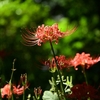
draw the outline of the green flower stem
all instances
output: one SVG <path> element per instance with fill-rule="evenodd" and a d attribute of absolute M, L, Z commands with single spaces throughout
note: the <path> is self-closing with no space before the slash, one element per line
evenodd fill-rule
<path fill-rule="evenodd" d="M 2 100 L 1 93 L 1 88 L 0 91 L 0 100 Z"/>
<path fill-rule="evenodd" d="M 60 100 L 60 96 L 59 93 L 56 82 L 54 72 L 53 75 L 55 87 L 56 90 L 55 91 L 57 92 L 59 100 Z"/>
<path fill-rule="evenodd" d="M 13 66 L 11 76 L 9 83 L 11 83 L 13 76 L 14 70 L 15 72 L 14 66 L 16 59 L 14 59 L 13 62 Z"/>
<path fill-rule="evenodd" d="M 50 40 L 51 51 L 52 49 L 53 57 L 54 57 L 57 68 L 57 71 L 60 78 L 61 83 L 60 84 L 61 91 L 63 95 L 63 100 L 67 100 L 65 98 L 65 92 L 63 87 L 63 83 L 62 80 L 61 75 L 58 64 L 55 53 L 53 47 L 52 42 Z"/>
<path fill-rule="evenodd" d="M 23 100 L 25 100 L 25 90 L 23 93 Z"/>
<path fill-rule="evenodd" d="M 14 100 L 13 95 L 12 96 L 11 100 Z"/>
<path fill-rule="evenodd" d="M 23 98 L 23 100 L 25 100 L 25 90 L 26 78 L 25 81 L 22 83 L 24 87 Z"/>
<path fill-rule="evenodd" d="M 12 89 L 11 85 L 12 83 L 11 84 L 13 76 L 14 70 L 15 72 L 14 66 L 16 59 L 14 59 L 13 62 L 13 64 L 11 76 L 9 82 L 11 91 Z M 13 94 L 11 99 L 12 100 L 13 100 Z M 7 99 L 10 100 L 10 98 Z"/>
<path fill-rule="evenodd" d="M 83 70 L 82 70 L 86 83 L 87 85 L 88 83 L 87 76 L 85 70 L 85 66 L 82 66 Z"/>
<path fill-rule="evenodd" d="M 87 86 L 88 84 L 87 76 L 85 70 L 85 66 L 82 66 L 83 70 L 83 73 Z M 87 99 L 87 100 L 91 100 L 89 96 Z"/>

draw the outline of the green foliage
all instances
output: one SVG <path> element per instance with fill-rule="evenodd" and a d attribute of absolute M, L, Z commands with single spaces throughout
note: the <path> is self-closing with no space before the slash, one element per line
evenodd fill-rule
<path fill-rule="evenodd" d="M 36 26 L 42 23 L 43 23 L 44 19 L 47 18 L 48 14 L 49 8 L 46 6 L 41 5 L 34 2 L 32 1 L 34 0 L 27 0 L 23 2 L 21 2 L 20 0 L 12 1 L 6 0 L 4 1 L 0 1 L 0 59 L 1 65 L 0 63 L 1 75 L 6 74 L 5 76 L 7 78 L 9 78 L 11 70 L 12 63 L 13 59 L 16 58 L 18 62 L 17 65 L 17 69 L 22 70 L 26 70 L 29 68 L 30 70 L 28 70 L 30 72 L 31 68 L 34 66 L 30 64 L 34 61 L 35 58 L 37 58 L 39 57 L 34 54 L 35 53 L 33 52 L 37 50 L 30 50 L 21 43 L 22 40 L 21 35 L 24 31 L 23 32 L 24 28 L 32 27 L 33 28 L 38 27 Z M 31 75 L 30 79 L 33 79 L 34 77 L 34 73 L 29 75 L 30 77 Z M 6 73 L 6 72 L 8 69 L 8 76 Z M 22 71 L 22 73 L 26 72 L 26 71 Z M 34 58 L 31 57 L 34 55 Z M 21 71 L 18 72 L 21 74 Z M 29 59 L 29 63 L 27 63 L 28 61 Z M 26 63 L 24 62 L 27 61 Z M 11 63 L 9 63 L 10 61 Z"/>

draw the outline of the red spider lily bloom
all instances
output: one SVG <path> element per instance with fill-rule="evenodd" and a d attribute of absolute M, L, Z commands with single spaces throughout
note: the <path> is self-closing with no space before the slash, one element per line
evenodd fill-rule
<path fill-rule="evenodd" d="M 13 85 L 13 93 L 17 95 L 22 95 L 26 89 L 29 87 L 29 85 L 27 80 L 27 74 L 21 74 L 21 76 L 20 76 L 20 82 L 19 82 L 19 85 L 17 87 L 15 85 Z M 20 85 L 20 84 L 22 84 Z M 22 86 L 21 86 L 22 85 Z"/>
<path fill-rule="evenodd" d="M 84 53 L 79 54 L 78 52 L 74 58 L 73 60 L 72 58 L 71 64 L 72 62 L 72 67 L 73 65 L 76 70 L 79 69 L 77 67 L 78 65 L 85 66 L 86 66 L 87 69 L 91 67 L 90 66 L 100 61 L 100 57 L 93 59 L 94 58 L 90 57 L 90 54 L 87 54 L 83 52 Z"/>
<path fill-rule="evenodd" d="M 70 34 L 74 32 L 75 30 L 75 28 L 71 30 L 67 30 L 66 32 L 61 32 L 58 27 L 58 24 L 56 23 L 51 26 L 45 26 L 44 24 L 40 26 L 38 26 L 38 29 L 37 27 L 36 32 L 33 32 L 29 30 L 27 30 L 25 31 L 29 34 L 22 34 L 22 37 L 25 43 L 23 43 L 29 46 L 33 46 L 37 44 L 39 46 L 41 46 L 41 43 L 45 43 L 47 41 L 56 41 L 54 42 L 58 43 L 58 39 L 65 36 Z"/>
<path fill-rule="evenodd" d="M 41 94 L 42 94 L 42 90 L 41 87 L 36 87 L 38 88 L 34 88 L 34 93 L 36 98 L 39 99 Z"/>
<path fill-rule="evenodd" d="M 25 73 L 26 74 L 21 74 L 20 78 L 20 82 L 24 85 L 25 84 L 27 84 L 27 74 Z"/>
<path fill-rule="evenodd" d="M 70 64 L 70 60 L 67 60 L 65 56 L 63 55 L 59 55 L 61 56 L 56 56 L 57 64 L 56 66 L 56 62 L 54 58 L 52 58 L 52 60 L 45 61 L 45 64 L 47 67 L 48 65 L 51 70 L 55 68 L 58 67 L 58 69 L 62 70 L 64 68 L 70 68 L 68 67 L 72 64 Z M 57 65 L 58 65 L 59 66 L 57 66 Z"/>
<path fill-rule="evenodd" d="M 16 95 L 22 95 L 24 93 L 25 89 L 29 88 L 27 87 L 29 86 L 22 86 L 21 88 L 19 84 L 16 88 L 16 86 L 13 86 L 13 93 Z"/>
<path fill-rule="evenodd" d="M 1 96 L 2 98 L 6 97 L 7 98 L 11 98 L 12 95 L 11 88 L 10 84 L 6 84 L 2 89 L 1 87 Z"/>
<path fill-rule="evenodd" d="M 77 100 L 75 99 L 80 100 L 87 100 L 89 97 L 90 99 L 89 100 L 100 100 L 100 93 L 97 91 L 99 90 L 97 90 L 93 87 L 92 86 L 85 83 L 81 84 L 74 85 L 71 89 L 72 93 L 67 96 L 71 99 L 73 99 Z"/>

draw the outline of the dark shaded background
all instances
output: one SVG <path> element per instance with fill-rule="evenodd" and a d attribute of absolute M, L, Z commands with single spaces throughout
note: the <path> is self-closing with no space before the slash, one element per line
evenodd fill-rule
<path fill-rule="evenodd" d="M 24 46 L 21 42 L 22 41 L 21 34 L 23 33 L 23 29 L 26 28 L 34 28 L 34 30 L 37 26 L 42 24 L 51 25 L 54 23 L 58 23 L 59 27 L 61 31 L 66 31 L 66 29 L 71 29 L 76 26 L 77 30 L 71 35 L 60 40 L 57 46 L 54 44 L 56 55 L 64 54 L 67 57 L 73 57 L 78 51 L 79 53 L 83 52 L 90 53 L 92 57 L 93 56 L 96 57 L 100 55 L 100 9 L 100 1 L 94 0 L 41 0 L 0 0 L 0 68 L 1 86 L 2 86 L 8 81 L 9 81 L 11 73 L 12 65 L 13 60 L 16 58 L 15 67 L 17 69 L 14 74 L 13 78 L 13 82 L 17 83 L 21 74 L 27 73 L 29 82 L 30 82 L 30 87 L 34 88 L 35 87 L 40 86 L 44 89 L 48 89 L 49 88 L 48 79 L 50 79 L 51 75 L 46 68 L 42 69 L 43 65 L 42 66 L 41 61 L 46 60 L 50 57 L 52 57 L 52 56 L 49 43 L 44 44 L 41 46 L 28 47 Z M 88 79 L 89 77 L 89 82 L 94 85 L 94 84 L 99 85 L 100 79 L 99 75 L 100 71 L 100 63 L 97 63 L 87 71 Z M 64 72 L 66 76 L 67 75 L 73 75 L 73 83 L 80 83 L 84 81 L 81 71 L 76 71 L 72 70 L 71 72 Z"/>

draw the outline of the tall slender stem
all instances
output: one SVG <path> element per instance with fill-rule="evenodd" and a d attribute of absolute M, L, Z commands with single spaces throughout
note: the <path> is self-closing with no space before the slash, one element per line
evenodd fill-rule
<path fill-rule="evenodd" d="M 56 82 L 54 73 L 53 72 L 53 76 L 55 87 L 55 91 L 57 92 L 59 100 L 60 100 L 60 97 L 59 92 L 57 87 L 57 83 Z"/>
<path fill-rule="evenodd" d="M 25 100 L 25 90 L 23 93 L 23 100 Z"/>
<path fill-rule="evenodd" d="M 15 72 L 14 66 L 16 59 L 14 59 L 13 62 L 13 66 L 11 76 L 10 81 L 12 81 L 14 70 Z"/>
<path fill-rule="evenodd" d="M 14 71 L 15 71 L 14 66 L 16 59 L 14 59 L 13 62 L 12 71 L 11 76 L 9 82 L 10 86 L 10 90 L 12 90 L 11 87 L 12 89 L 11 84 L 12 80 Z M 11 99 L 13 100 L 13 94 Z M 10 100 L 10 98 L 7 99 Z"/>
<path fill-rule="evenodd" d="M 61 84 L 60 82 L 60 86 L 63 96 L 63 100 L 67 100 L 65 98 L 65 92 L 63 86 L 63 84 L 60 71 L 59 68 L 59 67 L 56 57 L 53 46 L 51 41 L 50 40 L 51 51 L 52 49 L 53 57 L 54 57 L 57 68 L 57 71 L 60 78 Z"/>
<path fill-rule="evenodd" d="M 83 70 L 83 74 L 86 82 L 87 85 L 88 83 L 87 78 L 85 70 L 85 66 L 82 66 Z"/>

